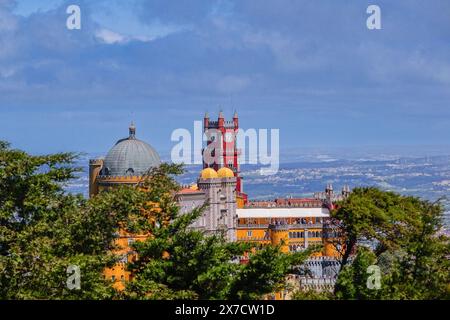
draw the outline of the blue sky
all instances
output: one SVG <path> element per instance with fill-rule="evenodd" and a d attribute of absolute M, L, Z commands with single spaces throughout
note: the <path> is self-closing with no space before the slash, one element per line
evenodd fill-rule
<path fill-rule="evenodd" d="M 0 137 L 31 152 L 80 151 L 105 151 L 119 138 L 127 134 L 127 126 L 132 119 L 138 124 L 138 136 L 162 151 L 169 150 L 173 144 L 170 140 L 171 131 L 177 128 L 192 129 L 194 120 L 200 120 L 207 109 L 213 117 L 221 108 L 229 118 L 237 108 L 243 128 L 280 128 L 281 148 L 331 147 L 450 145 L 450 2 L 445 0 L 351 1 L 319 0 L 236 1 L 228 0 L 193 1 L 101 0 L 94 1 L 26 0 L 0 0 Z M 369 4 L 379 4 L 382 14 L 382 30 L 369 31 L 366 27 L 366 9 Z M 66 9 L 69 4 L 79 4 L 82 14 L 82 30 L 66 30 Z"/>

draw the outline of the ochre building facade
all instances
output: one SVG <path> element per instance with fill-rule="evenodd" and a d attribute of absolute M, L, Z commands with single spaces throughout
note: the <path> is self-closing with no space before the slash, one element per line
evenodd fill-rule
<path fill-rule="evenodd" d="M 217 120 L 212 121 L 207 113 L 204 118 L 204 131 L 207 138 L 206 146 L 203 150 L 203 167 L 197 179 L 192 185 L 184 186 L 176 196 L 182 213 L 208 202 L 208 207 L 199 219 L 192 224 L 192 228 L 202 230 L 207 234 L 221 233 L 230 241 L 247 241 L 265 245 L 281 245 L 281 250 L 286 253 L 304 250 L 313 244 L 324 248 L 313 255 L 308 262 L 315 276 L 311 279 L 292 279 L 298 284 L 318 289 L 329 288 L 337 276 L 335 259 L 339 254 L 332 242 L 337 237 L 330 226 L 330 212 L 335 202 L 349 196 L 350 190 L 346 185 L 339 194 L 334 193 L 332 185 L 327 185 L 325 191 L 316 193 L 311 198 L 281 198 L 263 201 L 249 200 L 243 188 L 243 179 L 240 174 L 239 156 L 241 151 L 237 148 L 237 133 L 240 126 L 237 112 L 231 121 L 226 121 L 221 111 Z M 137 185 L 147 171 L 161 163 L 160 157 L 152 146 L 136 138 L 136 127 L 132 124 L 129 128 L 128 138 L 121 139 L 116 143 L 104 158 L 89 160 L 89 195 L 92 197 L 99 193 L 120 185 Z M 143 241 L 147 235 L 135 235 L 119 230 L 116 242 L 120 248 L 116 252 L 121 260 L 113 267 L 105 270 L 105 277 L 113 281 L 119 290 L 124 287 L 124 283 L 133 276 L 126 271 L 126 263 L 138 258 L 130 246 L 134 241 Z M 207 154 L 220 160 L 213 163 L 205 161 Z M 281 299 L 287 298 L 284 293 L 278 293 L 271 298 Z M 247 257 L 241 257 L 244 264 Z"/>

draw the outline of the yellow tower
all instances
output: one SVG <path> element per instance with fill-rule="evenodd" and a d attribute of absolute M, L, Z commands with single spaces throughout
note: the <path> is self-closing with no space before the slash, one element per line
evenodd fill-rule
<path fill-rule="evenodd" d="M 288 225 L 271 225 L 270 228 L 270 235 L 272 243 L 272 245 L 280 245 L 281 243 L 281 251 L 285 253 L 289 253 L 289 241 L 288 237 L 289 227 Z"/>
<path fill-rule="evenodd" d="M 100 174 L 101 170 L 103 166 L 103 159 L 91 159 L 89 163 L 89 197 L 91 197 L 99 193 L 98 184 L 98 177 Z"/>

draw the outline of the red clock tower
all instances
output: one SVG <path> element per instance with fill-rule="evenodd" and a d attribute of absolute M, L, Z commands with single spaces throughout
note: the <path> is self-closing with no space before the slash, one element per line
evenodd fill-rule
<path fill-rule="evenodd" d="M 207 112 L 204 117 L 204 132 L 207 138 L 207 147 L 203 149 L 203 168 L 211 167 L 216 171 L 223 167 L 226 167 L 232 170 L 237 180 L 236 190 L 239 195 L 244 198 L 244 202 L 247 202 L 247 196 L 243 191 L 243 182 L 240 173 L 239 157 L 240 151 L 237 147 L 237 137 L 239 126 L 239 121 L 237 112 L 235 112 L 232 120 L 230 121 L 225 120 L 221 110 L 217 121 L 211 121 Z M 207 160 L 206 154 L 210 155 L 210 159 Z"/>

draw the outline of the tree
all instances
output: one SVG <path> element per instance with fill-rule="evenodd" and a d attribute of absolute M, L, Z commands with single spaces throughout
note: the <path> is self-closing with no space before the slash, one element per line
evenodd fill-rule
<path fill-rule="evenodd" d="M 417 199 L 408 197 L 404 201 L 414 201 L 421 213 L 419 226 L 410 236 L 406 245 L 402 246 L 400 250 L 390 251 L 388 250 L 379 255 L 378 261 L 382 262 L 386 259 L 386 255 L 390 258 L 385 269 L 385 278 L 386 285 L 382 291 L 383 298 L 392 299 L 450 299 L 450 242 L 448 237 L 439 233 L 442 229 L 442 218 L 443 208 L 438 202 L 434 203 L 427 201 L 419 201 L 417 204 Z"/>
<path fill-rule="evenodd" d="M 201 215 L 205 207 L 197 208 L 186 214 L 180 214 L 174 195 L 178 188 L 176 182 L 167 176 L 171 173 L 179 173 L 180 167 L 164 165 L 149 172 L 137 191 L 144 190 L 143 203 L 158 203 L 158 213 L 151 216 L 155 219 L 146 228 L 150 236 L 145 241 L 135 242 L 133 246 L 139 258 L 128 266 L 133 275 L 133 279 L 128 285 L 122 297 L 134 299 L 256 299 L 283 288 L 285 283 L 285 277 L 296 265 L 300 264 L 309 256 L 310 252 L 287 254 L 282 253 L 279 247 L 268 246 L 260 248 L 250 243 L 227 243 L 221 234 L 207 235 L 200 231 L 189 228 L 192 222 Z M 248 264 L 239 264 L 239 257 L 249 252 L 250 258 Z"/>
<path fill-rule="evenodd" d="M 182 173 L 182 166 L 164 164 L 149 171 L 140 185 L 115 188 L 88 200 L 79 195 L 66 194 L 64 187 L 80 170 L 73 165 L 77 154 L 68 153 L 40 156 L 32 156 L 22 151 L 11 149 L 8 143 L 0 141 L 0 299 L 108 299 L 112 298 L 157 299 L 189 298 L 208 299 L 256 299 L 283 287 L 286 274 L 296 265 L 302 263 L 309 253 L 282 254 L 279 247 L 258 248 L 249 243 L 227 243 L 222 235 L 208 236 L 198 231 L 191 230 L 189 226 L 202 212 L 205 207 L 197 208 L 188 214 L 180 215 L 175 195 L 179 187 L 173 176 Z M 110 281 L 103 280 L 103 268 L 113 266 L 120 257 L 114 256 L 116 235 L 119 230 L 146 235 L 148 240 L 134 244 L 139 259 L 129 266 L 135 277 L 125 292 L 120 293 L 114 290 Z M 74 265 L 80 269 L 81 289 L 71 289 L 67 285 L 68 267 Z M 238 257 L 249 252 L 250 258 L 248 264 L 238 264 Z"/>
<path fill-rule="evenodd" d="M 357 255 L 350 265 L 345 266 L 340 273 L 336 284 L 335 293 L 337 299 L 355 299 L 359 300 L 378 299 L 380 298 L 380 292 L 374 288 L 367 287 L 368 281 L 370 276 L 374 276 L 372 273 L 368 272 L 370 266 L 375 266 L 377 261 L 375 254 L 369 249 L 365 247 L 360 247 L 357 251 Z M 381 277 L 379 280 L 381 285 Z"/>
<path fill-rule="evenodd" d="M 440 299 L 449 297 L 450 269 L 449 257 L 450 249 L 449 238 L 438 233 L 442 230 L 443 208 L 439 201 L 434 203 L 414 197 L 401 195 L 391 192 L 382 191 L 375 188 L 356 188 L 348 198 L 337 205 L 337 209 L 332 212 L 335 225 L 340 230 L 344 245 L 342 256 L 341 269 L 335 290 L 336 298 L 353 299 Z M 382 271 L 381 278 L 382 286 L 380 290 L 369 290 L 365 284 L 369 275 L 366 269 L 371 265 L 378 265 Z M 370 248 L 361 248 L 363 244 L 368 244 Z"/>
<path fill-rule="evenodd" d="M 292 298 L 294 300 L 330 300 L 334 299 L 334 296 L 332 292 L 324 291 L 319 291 L 312 289 L 307 290 L 303 289 L 294 292 Z"/>
<path fill-rule="evenodd" d="M 103 280 L 102 273 L 104 266 L 113 263 L 113 257 L 107 253 L 113 248 L 111 226 L 116 222 L 108 216 L 102 216 L 96 213 L 81 196 L 65 194 L 63 184 L 68 182 L 80 170 L 72 165 L 77 155 L 68 153 L 40 156 L 32 156 L 22 151 L 11 149 L 7 142 L 0 142 L 0 299 L 88 299 L 109 298 L 113 293 L 110 284 Z M 67 285 L 68 276 L 67 270 L 70 265 L 79 266 L 81 273 L 81 290 L 70 290 Z"/>

